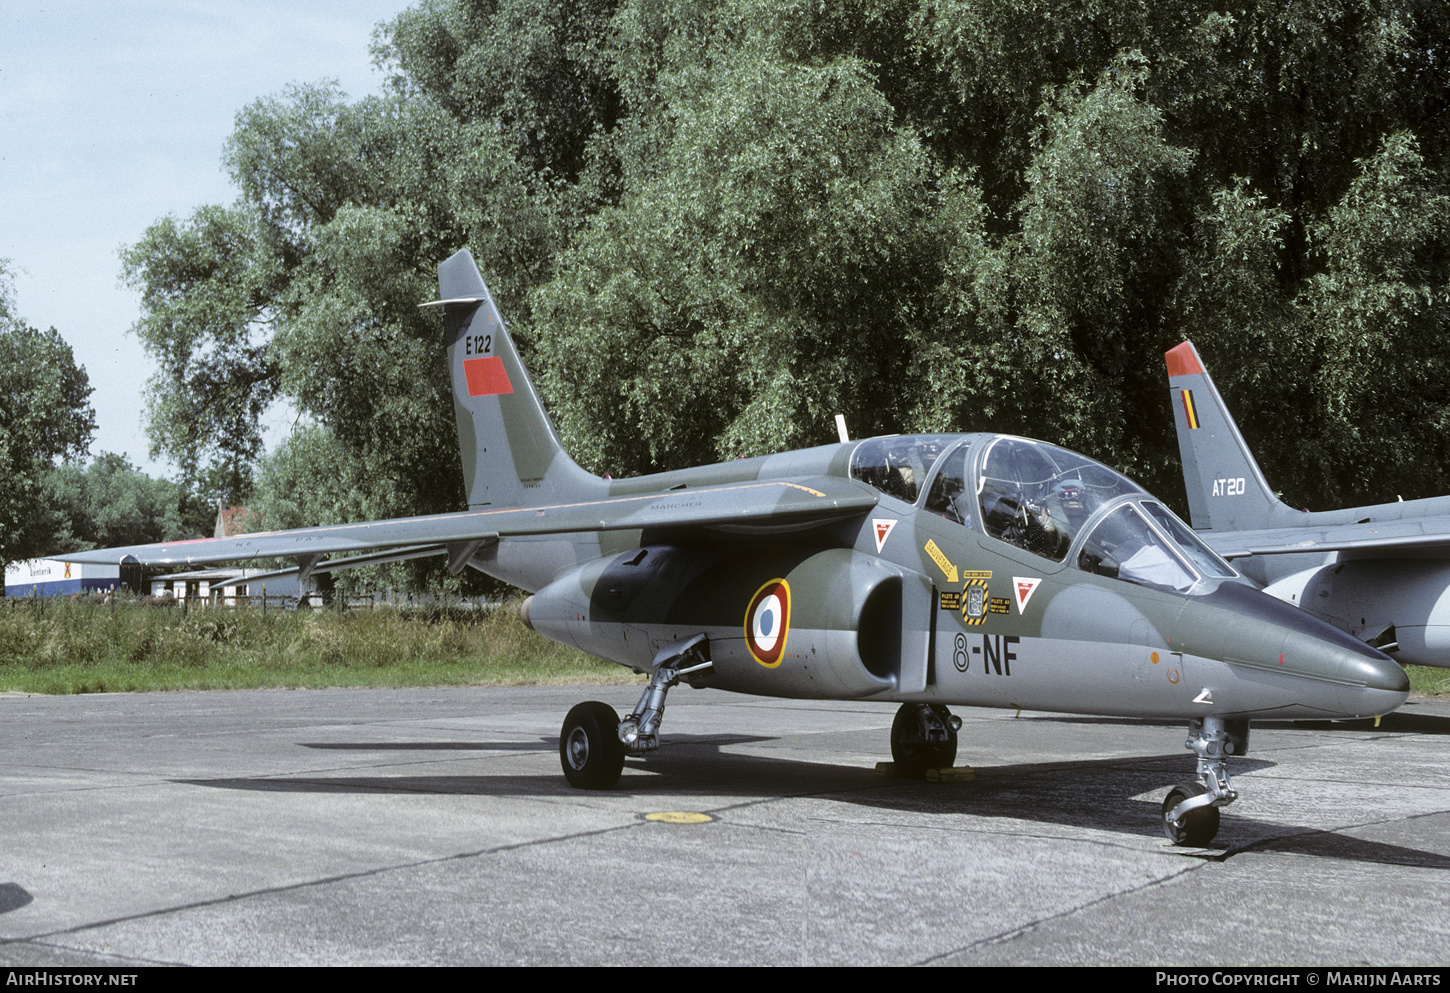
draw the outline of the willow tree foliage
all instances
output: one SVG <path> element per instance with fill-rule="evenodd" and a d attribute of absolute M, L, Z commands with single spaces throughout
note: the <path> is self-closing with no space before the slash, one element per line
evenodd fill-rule
<path fill-rule="evenodd" d="M 595 471 L 642 472 L 833 440 L 836 411 L 860 434 L 917 429 L 1014 431 L 1065 444 L 1116 464 L 1172 499 L 1181 493 L 1161 354 L 1187 336 L 1196 340 L 1273 480 L 1301 505 L 1450 491 L 1446 363 L 1450 172 L 1450 8 L 1439 0 L 1144 4 L 1135 0 L 461 0 L 418 4 L 377 30 L 374 54 L 391 79 L 385 95 L 354 101 L 327 84 L 300 85 L 243 109 L 226 153 L 238 200 L 159 222 L 123 258 L 145 307 L 136 331 L 158 360 L 150 418 L 153 443 L 192 474 L 244 492 L 261 457 L 256 413 L 280 397 L 300 411 L 300 433 L 266 471 L 268 498 L 288 524 L 455 508 L 461 499 L 438 325 L 415 306 L 432 296 L 435 263 L 466 244 L 480 261 L 572 450 Z"/>
<path fill-rule="evenodd" d="M 7 260 L 0 259 L 0 568 L 11 561 L 49 552 L 45 538 L 31 526 L 44 492 L 45 479 L 59 461 L 79 458 L 88 448 L 96 423 L 89 399 L 92 392 L 85 369 L 76 365 L 71 349 L 54 328 L 42 332 L 15 315 Z"/>
<path fill-rule="evenodd" d="M 40 476 L 37 498 L 24 528 L 32 554 L 51 554 L 178 539 L 195 535 L 196 527 L 188 527 L 182 514 L 183 494 L 179 486 L 170 480 L 150 478 L 134 467 L 124 455 L 103 452 L 84 467 L 72 462 L 55 466 Z M 199 522 L 210 528 L 212 521 L 206 520 Z M 209 508 L 213 519 L 217 508 Z"/>

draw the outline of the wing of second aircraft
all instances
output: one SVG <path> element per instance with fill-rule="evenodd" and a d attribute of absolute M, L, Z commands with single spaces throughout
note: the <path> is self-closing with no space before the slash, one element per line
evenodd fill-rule
<path fill-rule="evenodd" d="M 1450 554 L 1450 519 L 1438 516 L 1429 518 L 1223 532 L 1199 530 L 1198 535 L 1224 558 L 1232 559 L 1255 555 L 1298 554 L 1341 551 L 1373 551 L 1392 555 L 1397 552 L 1434 551 Z"/>

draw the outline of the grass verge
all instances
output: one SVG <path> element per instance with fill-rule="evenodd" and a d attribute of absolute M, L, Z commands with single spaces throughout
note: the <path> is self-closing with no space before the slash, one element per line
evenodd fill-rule
<path fill-rule="evenodd" d="M 201 689 L 596 683 L 612 684 L 641 682 L 631 671 L 550 641 L 524 628 L 512 606 L 479 610 L 444 606 L 310 611 L 161 607 L 123 601 L 46 599 L 0 602 L 0 690 L 48 694 Z"/>
<path fill-rule="evenodd" d="M 1450 698 L 1450 670 L 1445 669 L 1411 665 L 1405 667 L 1410 679 L 1412 696 L 1431 697 L 1442 699 Z"/>

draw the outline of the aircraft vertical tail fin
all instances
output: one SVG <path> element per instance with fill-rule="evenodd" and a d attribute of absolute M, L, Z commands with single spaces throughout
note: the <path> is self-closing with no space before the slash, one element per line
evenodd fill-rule
<path fill-rule="evenodd" d="M 597 495 L 605 484 L 581 468 L 568 456 L 527 372 L 471 253 L 464 248 L 437 266 L 441 300 L 429 305 L 443 307 L 447 352 L 468 506 L 519 507 L 580 500 Z"/>
<path fill-rule="evenodd" d="M 1192 344 L 1186 341 L 1165 353 L 1192 526 L 1200 530 L 1245 530 L 1268 526 L 1273 512 L 1282 505 L 1269 486 Z"/>

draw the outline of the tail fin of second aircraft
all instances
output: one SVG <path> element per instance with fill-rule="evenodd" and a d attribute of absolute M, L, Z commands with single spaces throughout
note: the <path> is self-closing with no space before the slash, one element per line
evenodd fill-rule
<path fill-rule="evenodd" d="M 464 248 L 438 266 L 440 295 L 445 321 L 445 335 L 467 499 L 470 507 L 522 507 L 587 499 L 599 495 L 606 484 L 577 465 L 567 454 L 544 408 L 470 252 Z"/>
<path fill-rule="evenodd" d="M 1269 526 L 1271 515 L 1282 505 L 1269 486 L 1192 344 L 1186 341 L 1165 353 L 1192 526 L 1200 530 L 1245 530 Z"/>

